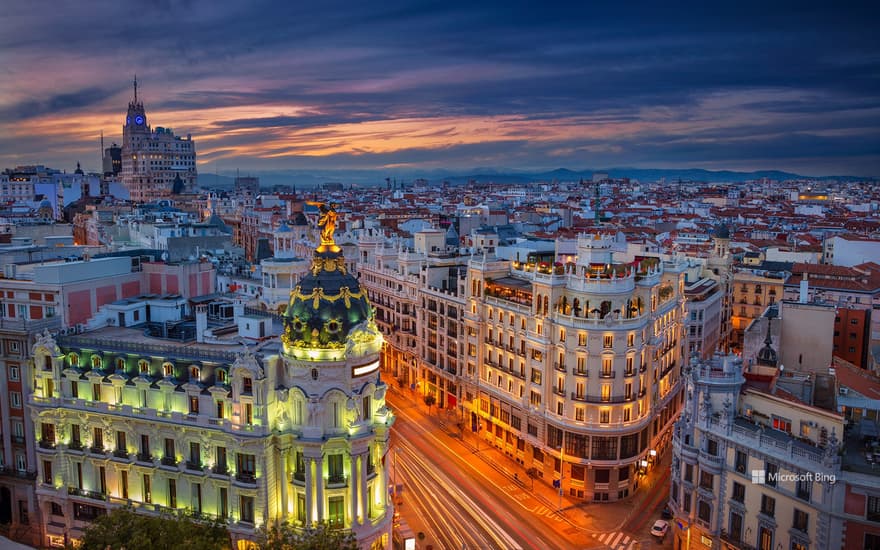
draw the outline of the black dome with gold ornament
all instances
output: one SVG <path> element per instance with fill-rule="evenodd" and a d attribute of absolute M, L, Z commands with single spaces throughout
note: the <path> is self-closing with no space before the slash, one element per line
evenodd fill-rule
<path fill-rule="evenodd" d="M 289 303 L 284 316 L 285 329 L 282 338 L 285 346 L 310 349 L 345 348 L 350 329 L 372 318 L 373 312 L 365 291 L 361 288 L 358 280 L 348 272 L 342 252 L 333 239 L 336 215 L 332 205 L 318 203 L 321 208 L 321 244 L 315 251 L 309 273 L 303 277 L 291 293 Z"/>

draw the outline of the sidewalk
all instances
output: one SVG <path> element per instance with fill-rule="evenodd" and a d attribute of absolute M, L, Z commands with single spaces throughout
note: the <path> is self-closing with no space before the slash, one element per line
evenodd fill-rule
<path fill-rule="evenodd" d="M 529 478 L 525 468 L 501 450 L 468 429 L 460 431 L 457 425 L 459 418 L 454 414 L 444 417 L 447 413 L 436 409 L 429 415 L 419 408 L 421 414 L 444 431 L 468 452 L 477 457 L 500 474 L 523 488 L 545 507 L 558 513 L 570 526 L 588 534 L 609 532 L 621 530 L 636 515 L 652 514 L 653 510 L 645 510 L 646 507 L 662 509 L 666 499 L 658 499 L 652 490 L 660 478 L 664 480 L 663 471 L 668 468 L 671 459 L 669 450 L 662 456 L 660 462 L 641 479 L 639 488 L 634 495 L 622 501 L 599 503 L 571 498 L 564 494 L 560 499 L 558 490 L 552 487 L 552 479 Z M 411 395 L 409 391 L 389 384 L 390 390 L 398 396 L 417 407 L 420 403 L 417 394 Z"/>

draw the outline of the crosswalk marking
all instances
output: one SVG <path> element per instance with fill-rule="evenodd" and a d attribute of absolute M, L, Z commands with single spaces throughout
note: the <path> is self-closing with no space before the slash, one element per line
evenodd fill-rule
<path fill-rule="evenodd" d="M 617 531 L 600 534 L 592 534 L 593 538 L 595 538 L 601 543 L 609 547 L 614 550 L 631 550 L 635 547 L 636 541 L 635 539 L 623 532 Z"/>

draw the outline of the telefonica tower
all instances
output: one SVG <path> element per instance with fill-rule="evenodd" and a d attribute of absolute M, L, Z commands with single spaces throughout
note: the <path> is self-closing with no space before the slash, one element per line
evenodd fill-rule
<path fill-rule="evenodd" d="M 195 144 L 190 135 L 185 138 L 176 136 L 170 128 L 158 126 L 153 128 L 149 125 L 143 102 L 137 96 L 137 79 L 134 79 L 134 97 L 129 103 L 123 129 L 122 162 L 121 179 L 134 201 L 143 202 L 169 197 L 175 194 L 192 191 L 195 187 L 197 177 Z"/>

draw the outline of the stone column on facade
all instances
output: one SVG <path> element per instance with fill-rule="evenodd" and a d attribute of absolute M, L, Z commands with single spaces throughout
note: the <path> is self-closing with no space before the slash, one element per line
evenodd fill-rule
<path fill-rule="evenodd" d="M 324 489 L 323 466 L 323 459 L 320 457 L 315 458 L 316 470 L 316 492 L 317 514 L 317 521 L 319 522 L 324 521 L 325 517 L 324 502 Z"/>
<path fill-rule="evenodd" d="M 360 523 L 364 524 L 369 522 L 368 514 L 369 506 L 368 500 L 370 497 L 367 490 L 367 472 L 368 454 L 369 450 L 365 453 L 360 455 L 359 477 L 360 495 L 361 519 Z"/>
<path fill-rule="evenodd" d="M 289 506 L 288 498 L 288 485 L 290 482 L 288 475 L 288 461 L 290 449 L 288 447 L 281 450 L 280 458 L 281 457 L 280 473 L 281 481 L 281 499 L 282 503 L 281 508 L 281 516 L 283 522 L 287 519 Z"/>
<path fill-rule="evenodd" d="M 358 506 L 359 498 L 359 486 L 358 482 L 359 476 L 358 465 L 358 455 L 350 454 L 350 468 L 351 476 L 349 485 L 351 502 L 351 519 L 352 525 L 357 525 L 359 516 L 359 504 Z"/>
<path fill-rule="evenodd" d="M 314 477 L 312 466 L 314 460 L 310 457 L 304 457 L 305 473 L 305 493 L 306 515 L 305 520 L 307 525 L 311 525 L 314 520 L 314 513 L 315 509 L 313 501 L 313 489 Z"/>

